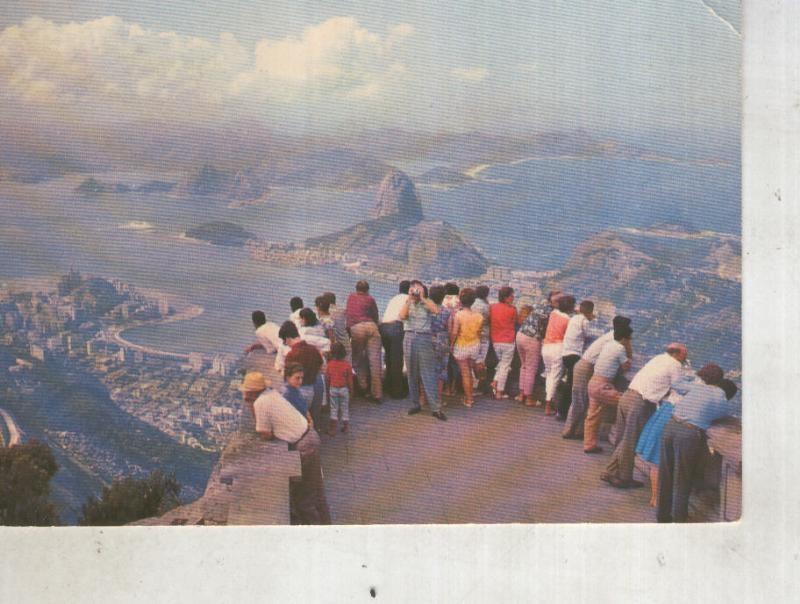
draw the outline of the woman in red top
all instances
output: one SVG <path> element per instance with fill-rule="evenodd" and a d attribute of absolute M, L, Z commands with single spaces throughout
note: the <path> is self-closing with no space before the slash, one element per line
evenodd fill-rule
<path fill-rule="evenodd" d="M 490 337 L 493 348 L 498 359 L 498 365 L 495 371 L 495 376 L 491 386 L 496 399 L 509 398 L 505 391 L 508 375 L 515 350 L 516 329 L 518 322 L 518 315 L 514 304 L 514 289 L 508 286 L 503 286 L 498 293 L 498 302 L 491 305 L 489 313 L 490 331 Z"/>
<path fill-rule="evenodd" d="M 545 415 L 553 415 L 553 400 L 559 383 L 563 375 L 562 351 L 564 338 L 571 314 L 575 310 L 575 300 L 573 296 L 564 295 L 557 299 L 557 308 L 552 311 L 549 317 L 542 348 L 542 357 L 545 368 L 545 383 L 546 397 Z"/>

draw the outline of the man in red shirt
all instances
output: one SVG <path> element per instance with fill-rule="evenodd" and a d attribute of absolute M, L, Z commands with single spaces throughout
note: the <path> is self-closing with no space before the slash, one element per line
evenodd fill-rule
<path fill-rule="evenodd" d="M 287 367 L 293 363 L 300 364 L 303 368 L 304 377 L 303 384 L 300 389 L 307 401 L 314 425 L 318 431 L 321 427 L 321 409 L 324 392 L 324 386 L 320 370 L 323 364 L 323 359 L 317 348 L 301 339 L 296 326 L 292 321 L 285 321 L 279 331 L 279 336 L 290 349 L 286 356 L 285 363 Z"/>
<path fill-rule="evenodd" d="M 364 392 L 370 391 L 366 399 L 379 404 L 383 394 L 382 390 L 381 337 L 378 326 L 379 320 L 377 305 L 374 299 L 369 293 L 369 285 L 367 281 L 361 280 L 356 285 L 356 291 L 348 297 L 346 308 L 347 327 L 350 331 L 352 346 L 353 363 L 359 387 Z M 366 385 L 368 373 L 370 386 Z"/>

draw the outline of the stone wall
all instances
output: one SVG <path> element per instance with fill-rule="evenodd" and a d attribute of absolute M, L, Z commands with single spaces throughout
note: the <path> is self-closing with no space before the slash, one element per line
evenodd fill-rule
<path fill-rule="evenodd" d="M 240 429 L 225 447 L 217 464 L 213 470 L 204 493 L 199 499 L 189 504 L 178 507 L 159 517 L 145 519 L 131 524 L 142 526 L 185 525 L 290 525 L 289 490 L 290 480 L 299 480 L 301 473 L 299 453 L 289 450 L 286 443 L 277 440 L 267 441 L 256 434 L 252 413 L 244 408 Z M 247 371 L 256 370 L 261 371 L 276 384 L 280 377 L 273 368 L 274 356 L 258 351 L 247 356 L 243 364 Z"/>

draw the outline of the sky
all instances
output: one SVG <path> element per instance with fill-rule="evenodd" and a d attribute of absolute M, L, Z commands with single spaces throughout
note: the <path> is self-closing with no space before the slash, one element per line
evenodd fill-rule
<path fill-rule="evenodd" d="M 4 122 L 51 130 L 60 127 L 95 138 L 124 124 L 133 137 L 142 123 L 176 130 L 230 124 L 255 124 L 277 132 L 348 132 L 385 127 L 433 131 L 521 132 L 568 129 L 635 134 L 654 131 L 739 132 L 740 118 L 741 9 L 738 0 L 568 0 L 398 2 L 378 0 L 303 1 L 297 0 L 243 1 L 178 0 L 167 3 L 148 1 L 26 0 L 0 3 L 0 117 Z"/>

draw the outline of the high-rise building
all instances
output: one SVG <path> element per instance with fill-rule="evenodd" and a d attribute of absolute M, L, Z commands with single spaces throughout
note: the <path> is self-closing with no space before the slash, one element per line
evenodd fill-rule
<path fill-rule="evenodd" d="M 193 352 L 189 354 L 189 365 L 191 366 L 191 370 L 196 373 L 200 373 L 203 368 L 203 358 L 201 353 Z"/>
<path fill-rule="evenodd" d="M 229 376 L 233 369 L 233 359 L 228 355 L 217 355 L 213 358 L 212 365 L 212 372 L 221 376 Z"/>
<path fill-rule="evenodd" d="M 40 346 L 36 344 L 30 344 L 30 353 L 33 358 L 43 362 L 46 357 L 46 353 L 45 349 Z"/>

